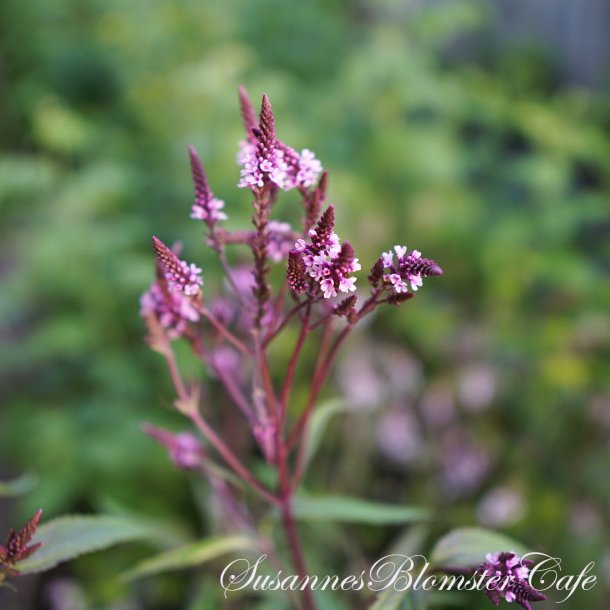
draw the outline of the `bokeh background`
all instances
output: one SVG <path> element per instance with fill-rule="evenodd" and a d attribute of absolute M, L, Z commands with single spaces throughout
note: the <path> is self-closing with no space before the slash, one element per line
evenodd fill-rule
<path fill-rule="evenodd" d="M 577 592 L 562 608 L 605 608 L 610 590 L 610 374 L 610 263 L 610 102 L 610 6 L 602 0 L 558 1 L 259 0 L 118 2 L 111 0 L 3 0 L 0 6 L 0 343 L 0 480 L 28 473 L 37 479 L 25 497 L 0 504 L 0 532 L 20 522 L 41 505 L 47 518 L 69 512 L 113 511 L 158 519 L 191 536 L 210 531 L 207 487 L 172 468 L 162 450 L 138 430 L 142 420 L 178 429 L 185 424 L 170 409 L 173 394 L 161 359 L 147 349 L 137 301 L 153 275 L 150 234 L 184 242 L 186 257 L 201 262 L 208 277 L 215 277 L 214 259 L 202 247 L 200 226 L 188 218 L 192 195 L 186 150 L 190 142 L 199 149 L 216 193 L 226 200 L 231 227 L 248 221 L 248 194 L 237 190 L 235 156 L 242 131 L 235 89 L 243 83 L 256 100 L 265 91 L 273 102 L 280 137 L 296 148 L 312 148 L 330 172 L 330 198 L 337 206 L 339 235 L 351 241 L 365 267 L 393 243 L 404 243 L 441 262 L 446 276 L 430 280 L 417 298 L 399 309 L 389 308 L 353 337 L 326 397 L 346 397 L 349 410 L 335 420 L 307 483 L 310 488 L 435 507 L 437 519 L 426 535 L 424 547 L 452 526 L 478 524 L 498 529 L 564 560 L 564 570 L 575 573 L 592 560 L 600 582 L 591 592 Z M 20 596 L 0 591 L 2 609 L 120 610 L 221 608 L 215 569 L 126 584 L 115 577 L 152 549 L 129 545 L 87 557 L 21 586 Z M 319 527 L 307 532 L 320 566 L 347 571 L 356 561 L 379 558 L 399 531 L 350 527 L 344 533 Z M 451 602 L 477 609 L 491 607 L 485 597 L 461 595 Z M 291 220 L 289 203 L 278 212 Z M 339 598 L 328 607 L 350 607 Z"/>

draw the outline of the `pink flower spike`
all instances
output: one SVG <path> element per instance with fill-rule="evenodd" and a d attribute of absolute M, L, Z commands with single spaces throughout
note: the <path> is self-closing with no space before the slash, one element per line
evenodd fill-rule
<path fill-rule="evenodd" d="M 192 207 L 191 218 L 201 220 L 205 222 L 211 227 L 218 221 L 227 219 L 227 215 L 221 211 L 224 206 L 224 201 L 215 198 L 208 184 L 207 178 L 200 159 L 192 144 L 189 148 L 189 153 L 192 175 L 195 188 L 195 202 Z"/>
<path fill-rule="evenodd" d="M 181 260 L 159 239 L 153 236 L 152 239 L 157 258 L 162 268 L 165 273 L 165 277 L 168 282 L 168 288 L 170 291 L 181 292 L 188 296 L 195 296 L 200 292 L 200 288 L 203 284 L 203 280 L 201 276 L 201 269 L 193 264 L 189 264 Z"/>
<path fill-rule="evenodd" d="M 385 284 L 391 286 L 395 294 L 404 294 L 408 292 L 410 283 L 412 292 L 416 292 L 423 284 L 423 277 L 442 275 L 443 271 L 434 260 L 423 258 L 420 251 L 414 250 L 409 254 L 406 246 L 394 245 L 394 251 L 398 257 L 395 263 L 392 251 L 383 252 L 378 260 L 369 279 L 374 285 L 383 280 Z"/>

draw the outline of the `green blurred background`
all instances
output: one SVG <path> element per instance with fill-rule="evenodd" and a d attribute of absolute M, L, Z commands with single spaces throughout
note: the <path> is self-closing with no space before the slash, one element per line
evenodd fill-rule
<path fill-rule="evenodd" d="M 184 423 L 170 411 L 172 392 L 162 361 L 145 346 L 137 299 L 154 274 L 149 235 L 185 242 L 185 257 L 202 263 L 207 277 L 215 277 L 214 258 L 201 247 L 201 228 L 188 218 L 192 197 L 186 149 L 192 142 L 199 150 L 216 194 L 226 200 L 230 226 L 239 226 L 250 217 L 248 194 L 237 190 L 236 144 L 243 137 L 235 90 L 244 83 L 255 100 L 265 91 L 273 102 L 280 137 L 296 148 L 312 148 L 330 173 L 330 198 L 337 206 L 339 236 L 352 242 L 365 268 L 393 243 L 404 243 L 441 262 L 446 276 L 430 280 L 416 299 L 398 310 L 389 308 L 354 337 L 327 396 L 346 394 L 352 412 L 335 422 L 308 486 L 315 489 L 435 506 L 439 517 L 429 541 L 453 526 L 479 523 L 503 531 L 562 559 L 568 573 L 596 560 L 597 587 L 564 603 L 563 608 L 605 608 L 610 585 L 610 396 L 609 353 L 610 155 L 608 85 L 610 9 L 602 2 L 541 2 L 281 0 L 176 1 L 4 0 L 0 6 L 0 239 L 0 479 L 32 472 L 38 483 L 22 501 L 1 503 L 1 532 L 42 505 L 46 518 L 67 512 L 116 511 L 161 519 L 192 535 L 207 531 L 205 489 L 171 467 L 162 451 L 138 430 L 142 420 L 179 429 Z M 136 544 L 83 559 L 0 600 L 1 608 L 194 609 L 219 607 L 214 569 L 192 579 L 181 574 L 129 587 L 114 577 L 147 552 Z M 397 533 L 357 528 L 358 550 L 336 551 L 323 527 L 308 532 L 321 566 L 344 566 L 379 557 Z M 464 597 L 470 608 L 490 607 L 487 599 Z M 279 215 L 292 220 L 289 205 Z"/>

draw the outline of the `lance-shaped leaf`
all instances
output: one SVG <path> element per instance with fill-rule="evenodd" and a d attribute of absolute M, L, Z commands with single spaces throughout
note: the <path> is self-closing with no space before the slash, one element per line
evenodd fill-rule
<path fill-rule="evenodd" d="M 318 520 L 383 525 L 408 523 L 426 521 L 429 517 L 429 513 L 423 508 L 379 503 L 343 496 L 334 495 L 313 497 L 300 495 L 296 497 L 293 503 L 293 510 L 297 518 L 304 520 Z"/>
<path fill-rule="evenodd" d="M 46 571 L 61 563 L 75 558 L 81 555 L 110 547 L 116 544 L 136 540 L 160 540 L 160 535 L 158 530 L 144 523 L 122 517 L 112 516 L 68 516 L 53 520 L 42 525 L 37 531 L 32 540 L 32 544 L 43 543 L 37 552 L 25 561 L 18 563 L 15 567 L 21 574 L 25 574 Z"/>
<path fill-rule="evenodd" d="M 255 540 L 246 536 L 218 536 L 202 540 L 167 551 L 141 562 L 123 576 L 126 580 L 130 580 L 140 577 L 168 571 L 182 569 L 197 566 L 226 554 L 239 551 L 252 551 L 257 545 Z"/>
<path fill-rule="evenodd" d="M 305 469 L 310 462 L 321 444 L 322 439 L 331 420 L 335 415 L 348 410 L 347 406 L 344 402 L 337 400 L 332 400 L 321 405 L 314 411 L 307 436 L 305 450 Z"/>

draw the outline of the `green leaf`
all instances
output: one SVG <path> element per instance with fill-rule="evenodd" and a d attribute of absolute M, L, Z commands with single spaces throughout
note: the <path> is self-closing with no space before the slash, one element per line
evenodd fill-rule
<path fill-rule="evenodd" d="M 293 503 L 293 509 L 296 517 L 305 520 L 318 520 L 376 524 L 380 525 L 419 522 L 427 519 L 430 515 L 425 509 L 407 506 L 384 504 L 343 496 L 322 496 L 318 497 L 302 496 L 297 496 Z"/>
<path fill-rule="evenodd" d="M 475 567 L 483 562 L 486 554 L 504 551 L 513 551 L 520 555 L 526 554 L 528 550 L 521 544 L 508 537 L 486 529 L 474 527 L 470 528 L 460 528 L 452 531 L 440 539 L 435 546 L 431 555 L 431 562 L 433 566 L 454 568 Z"/>
<path fill-rule="evenodd" d="M 305 470 L 320 446 L 322 439 L 330 421 L 334 415 L 343 412 L 347 410 L 347 405 L 343 401 L 337 400 L 331 400 L 320 405 L 314 412 L 312 416 L 306 440 L 304 464 L 305 464 Z"/>
<path fill-rule="evenodd" d="M 424 542 L 429 533 L 429 527 L 426 525 L 410 525 L 405 528 L 402 533 L 397 536 L 397 538 L 392 541 L 391 545 L 387 551 L 387 554 L 400 554 L 409 556 L 420 553 L 424 546 Z"/>
<path fill-rule="evenodd" d="M 11 497 L 23 495 L 35 487 L 38 479 L 34 475 L 26 474 L 18 478 L 11 481 L 4 482 L 0 481 L 0 497 Z"/>
<path fill-rule="evenodd" d="M 426 592 L 419 590 L 415 591 L 411 590 L 401 591 L 397 591 L 393 588 L 389 588 L 380 593 L 375 602 L 369 610 L 425 610 L 427 606 L 426 603 Z"/>
<path fill-rule="evenodd" d="M 209 538 L 173 549 L 155 556 L 140 563 L 124 575 L 125 579 L 130 580 L 144 576 L 172 570 L 182 569 L 199 565 L 223 555 L 237 551 L 248 551 L 256 548 L 256 540 L 245 536 L 218 536 Z"/>
<path fill-rule="evenodd" d="M 42 542 L 43 546 L 28 559 L 16 565 L 16 569 L 25 574 L 49 570 L 59 564 L 84 554 L 110 547 L 118 543 L 141 539 L 148 539 L 159 540 L 160 532 L 145 524 L 124 517 L 102 516 L 69 516 L 56 519 L 42 525 L 32 539 L 32 543 Z"/>

